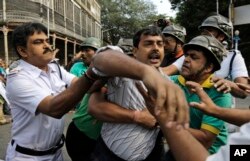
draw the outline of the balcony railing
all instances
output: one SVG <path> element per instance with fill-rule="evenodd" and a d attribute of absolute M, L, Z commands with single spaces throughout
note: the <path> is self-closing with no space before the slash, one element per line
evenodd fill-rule
<path fill-rule="evenodd" d="M 101 37 L 100 33 L 101 29 L 100 25 L 94 26 L 93 25 L 101 23 L 96 21 L 96 18 L 92 17 L 97 15 L 89 15 L 89 12 L 84 11 L 83 8 L 81 9 L 70 1 L 66 0 L 60 0 L 60 2 L 64 4 L 58 4 L 59 0 L 53 0 L 47 1 L 50 3 L 48 8 L 44 2 L 40 3 L 42 1 L 16 0 L 6 0 L 6 22 L 2 22 L 11 25 L 19 23 L 23 23 L 33 21 L 40 22 L 49 27 L 50 31 L 59 33 L 76 39 L 82 41 L 85 37 L 90 36 L 94 36 L 99 38 Z M 61 5 L 65 5 L 64 10 L 66 11 L 62 12 L 56 11 L 57 6 L 55 6 L 56 4 Z M 3 7 L 1 2 L 0 7 L 0 21 L 3 20 Z M 47 15 L 49 12 L 49 16 Z"/>

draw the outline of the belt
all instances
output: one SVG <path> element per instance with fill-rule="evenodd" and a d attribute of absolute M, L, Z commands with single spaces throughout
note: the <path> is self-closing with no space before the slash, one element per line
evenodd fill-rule
<path fill-rule="evenodd" d="M 56 145 L 49 149 L 44 151 L 39 151 L 32 149 L 20 146 L 17 143 L 16 146 L 15 150 L 18 152 L 19 152 L 23 154 L 35 156 L 42 156 L 51 154 L 55 154 L 57 151 L 58 150 L 64 145 L 65 137 L 63 134 L 61 138 L 59 141 Z M 11 140 L 11 144 L 12 146 L 15 142 L 15 140 Z"/>

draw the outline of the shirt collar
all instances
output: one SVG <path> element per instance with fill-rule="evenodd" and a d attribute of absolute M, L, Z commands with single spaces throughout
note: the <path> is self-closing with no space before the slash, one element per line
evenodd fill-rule
<path fill-rule="evenodd" d="M 26 69 L 24 70 L 26 71 L 34 78 L 40 77 L 38 76 L 44 71 L 35 66 L 23 60 L 19 60 L 20 62 L 20 67 L 21 65 L 22 69 Z M 48 71 L 51 72 L 55 72 L 57 71 L 53 68 L 54 66 L 53 67 L 51 62 L 49 65 L 48 63 Z"/>
<path fill-rule="evenodd" d="M 211 78 L 213 75 L 212 73 L 201 85 L 201 87 L 206 88 L 212 88 L 213 87 L 213 83 L 211 82 Z M 179 75 L 178 78 L 179 83 L 183 85 L 184 87 L 186 83 L 186 82 L 185 78 L 183 76 Z"/>
<path fill-rule="evenodd" d="M 175 54 L 175 58 L 178 58 L 184 55 L 184 53 L 182 49 L 180 50 Z"/>

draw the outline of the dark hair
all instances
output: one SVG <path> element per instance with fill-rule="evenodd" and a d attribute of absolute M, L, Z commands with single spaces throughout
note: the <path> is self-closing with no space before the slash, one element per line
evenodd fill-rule
<path fill-rule="evenodd" d="M 137 48 L 138 48 L 138 47 L 140 40 L 141 36 L 144 35 L 157 36 L 161 36 L 163 39 L 163 34 L 162 34 L 160 29 L 158 27 L 154 26 L 151 26 L 144 28 L 136 32 L 134 36 L 133 37 L 133 46 Z"/>
<path fill-rule="evenodd" d="M 27 41 L 29 36 L 33 35 L 35 32 L 42 33 L 42 32 L 46 34 L 47 36 L 47 28 L 43 25 L 40 23 L 29 22 L 17 27 L 13 32 L 12 35 L 12 43 L 15 50 L 20 59 L 21 57 L 17 50 L 17 46 L 27 47 Z"/>

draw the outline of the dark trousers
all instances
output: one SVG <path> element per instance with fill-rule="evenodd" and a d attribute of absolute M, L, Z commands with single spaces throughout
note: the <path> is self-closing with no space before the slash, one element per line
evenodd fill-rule
<path fill-rule="evenodd" d="M 96 148 L 94 152 L 95 160 L 96 161 L 124 161 L 124 160 L 115 155 L 112 151 L 110 151 L 108 147 L 106 145 L 101 137 L 100 137 L 97 142 Z M 142 161 L 163 161 L 164 159 L 164 149 L 162 139 L 162 133 L 159 133 L 155 146 L 152 151 L 146 159 Z"/>
<path fill-rule="evenodd" d="M 73 161 L 92 161 L 93 159 L 93 152 L 95 148 L 96 142 L 97 141 L 90 138 L 87 136 L 76 127 L 73 121 L 69 124 L 67 131 L 66 138 L 66 148 L 69 155 L 72 160 Z"/>

